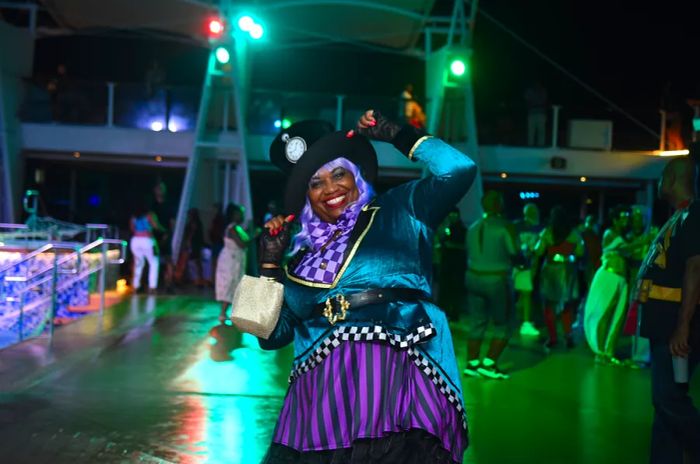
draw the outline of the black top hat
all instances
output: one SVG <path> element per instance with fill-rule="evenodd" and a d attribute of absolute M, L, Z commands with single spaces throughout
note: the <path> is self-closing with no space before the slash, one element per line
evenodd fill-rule
<path fill-rule="evenodd" d="M 298 214 L 304 205 L 310 179 L 321 166 L 337 158 L 343 157 L 357 165 L 366 181 L 373 184 L 377 174 L 377 158 L 375 150 L 367 138 L 354 132 L 349 133 L 344 131 L 332 132 L 333 126 L 324 121 L 302 121 L 291 126 L 276 137 L 270 148 L 270 161 L 289 175 L 285 193 L 285 212 Z"/>

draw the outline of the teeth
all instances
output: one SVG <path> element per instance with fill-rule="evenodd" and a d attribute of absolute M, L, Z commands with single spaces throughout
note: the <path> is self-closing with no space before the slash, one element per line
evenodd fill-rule
<path fill-rule="evenodd" d="M 345 195 L 342 196 L 338 197 L 337 197 L 326 202 L 329 205 L 334 205 L 338 204 L 344 200 L 345 199 Z"/>

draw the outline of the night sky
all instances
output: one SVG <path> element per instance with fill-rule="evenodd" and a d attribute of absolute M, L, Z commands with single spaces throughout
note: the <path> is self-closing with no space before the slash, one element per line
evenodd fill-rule
<path fill-rule="evenodd" d="M 658 107 L 664 85 L 669 82 L 677 103 L 689 118 L 691 112 L 682 102 L 690 96 L 700 97 L 699 67 L 696 62 L 700 45 L 700 8 L 688 5 L 699 3 L 674 0 L 646 5 L 632 1 L 481 0 L 480 7 L 568 70 L 656 130 L 659 126 Z M 498 108 L 504 108 L 519 120 L 524 117 L 523 91 L 533 80 L 540 79 L 548 89 L 551 102 L 563 105 L 563 117 L 596 117 L 614 119 L 616 131 L 627 131 L 643 145 L 655 145 L 654 139 L 577 85 L 481 14 L 476 23 L 472 69 L 480 123 L 489 124 Z M 424 78 L 424 64 L 421 60 L 340 45 L 332 45 L 317 49 L 280 49 L 260 47 L 254 58 L 254 87 L 269 89 L 397 96 L 405 82 L 415 82 L 420 100 Z M 205 51 L 199 47 L 173 42 L 159 42 L 146 38 L 133 38 L 110 31 L 86 37 L 50 38 L 38 40 L 35 69 L 38 74 L 48 74 L 60 60 L 66 62 L 73 76 L 81 78 L 141 82 L 147 65 L 154 58 L 161 60 L 168 72 L 168 82 L 179 85 L 199 85 L 201 77 L 198 71 L 205 59 Z M 438 0 L 433 13 L 445 16 L 450 13 L 452 1 Z"/>

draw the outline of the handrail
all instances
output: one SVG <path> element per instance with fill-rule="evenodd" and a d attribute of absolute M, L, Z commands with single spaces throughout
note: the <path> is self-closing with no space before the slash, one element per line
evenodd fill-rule
<path fill-rule="evenodd" d="M 3 273 L 13 268 L 18 265 L 28 261 L 43 253 L 47 252 L 55 247 L 53 243 L 49 243 L 31 252 L 18 261 L 11 263 L 0 268 L 0 273 Z"/>
<path fill-rule="evenodd" d="M 124 257 L 126 248 L 128 244 L 125 240 L 118 239 L 114 239 L 98 238 L 97 240 L 75 251 L 80 253 L 84 253 L 103 244 L 116 244 L 121 245 L 122 249 L 124 252 L 119 255 Z M 121 260 L 111 261 L 110 260 L 109 264 L 124 264 L 124 258 L 119 259 Z"/>
<path fill-rule="evenodd" d="M 57 260 L 54 265 L 47 266 L 27 277 L 26 280 L 28 281 L 53 270 L 55 266 L 60 266 L 69 262 L 77 258 L 76 269 L 80 269 L 80 264 L 81 260 L 80 256 L 85 253 L 104 244 L 116 244 L 121 245 L 120 259 L 116 260 L 108 260 L 106 264 L 123 264 L 125 261 L 127 242 L 119 239 L 107 239 L 101 238 L 83 247 L 74 249 L 73 253 L 68 254 L 68 255 Z M 59 268 L 59 274 L 74 274 L 78 272 L 77 270 L 73 270 L 69 272 L 61 272 Z M 14 267 L 22 261 L 12 264 L 9 267 Z M 37 284 L 30 286 L 33 288 L 39 284 Z M 0 270 L 0 274 L 4 271 Z M 5 277 L 2 278 L 4 281 Z"/>
<path fill-rule="evenodd" d="M 26 285 L 11 299 L 7 297 L 7 301 L 19 301 L 19 306 L 18 310 L 9 311 L 5 316 L 13 317 L 17 314 L 19 322 L 19 340 L 24 340 L 24 314 L 26 309 L 35 308 L 47 301 L 51 301 L 51 308 L 42 325 L 48 317 L 49 329 L 49 339 L 52 344 L 55 327 L 54 323 L 58 303 L 57 296 L 60 289 L 66 288 L 74 284 L 78 281 L 96 272 L 100 271 L 99 285 L 100 303 L 99 309 L 101 317 L 104 313 L 105 301 L 105 290 L 106 268 L 108 264 L 120 264 L 126 261 L 127 244 L 125 240 L 100 238 L 78 249 L 71 247 L 74 251 L 67 256 L 60 258 L 54 251 L 53 265 L 25 277 Z M 81 271 L 82 254 L 90 251 L 101 246 L 101 260 L 98 266 Z M 25 295 L 30 291 L 51 282 L 51 293 L 40 297 L 25 306 Z M 27 261 L 48 250 L 61 248 L 60 245 L 49 243 L 29 254 L 21 260 L 6 267 L 8 269 Z M 106 259 L 109 244 L 120 245 L 119 259 L 113 260 Z M 76 259 L 77 265 L 69 272 L 61 272 L 61 265 Z M 73 274 L 77 276 L 59 284 L 58 279 L 58 274 Z M 51 276 L 42 277 L 42 276 L 51 270 Z M 0 282 L 6 281 L 7 276 L 0 278 Z M 4 286 L 0 286 L 1 293 Z"/>

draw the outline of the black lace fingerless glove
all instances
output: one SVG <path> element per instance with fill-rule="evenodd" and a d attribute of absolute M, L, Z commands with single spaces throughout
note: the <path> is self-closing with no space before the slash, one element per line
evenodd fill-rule
<path fill-rule="evenodd" d="M 278 278 L 281 274 L 281 266 L 286 251 L 290 243 L 290 224 L 285 224 L 279 233 L 275 236 L 271 235 L 269 230 L 266 228 L 261 237 L 259 247 L 259 262 L 260 274 L 266 277 L 271 277 Z M 275 268 L 267 268 L 262 266 L 265 264 L 276 266 Z"/>
<path fill-rule="evenodd" d="M 408 124 L 401 126 L 383 116 L 379 111 L 374 111 L 373 114 L 376 124 L 367 128 L 357 128 L 359 133 L 371 139 L 375 140 L 388 142 L 394 145 L 401 153 L 410 158 L 410 153 L 412 148 L 419 139 L 427 135 L 424 131 L 418 129 Z"/>

